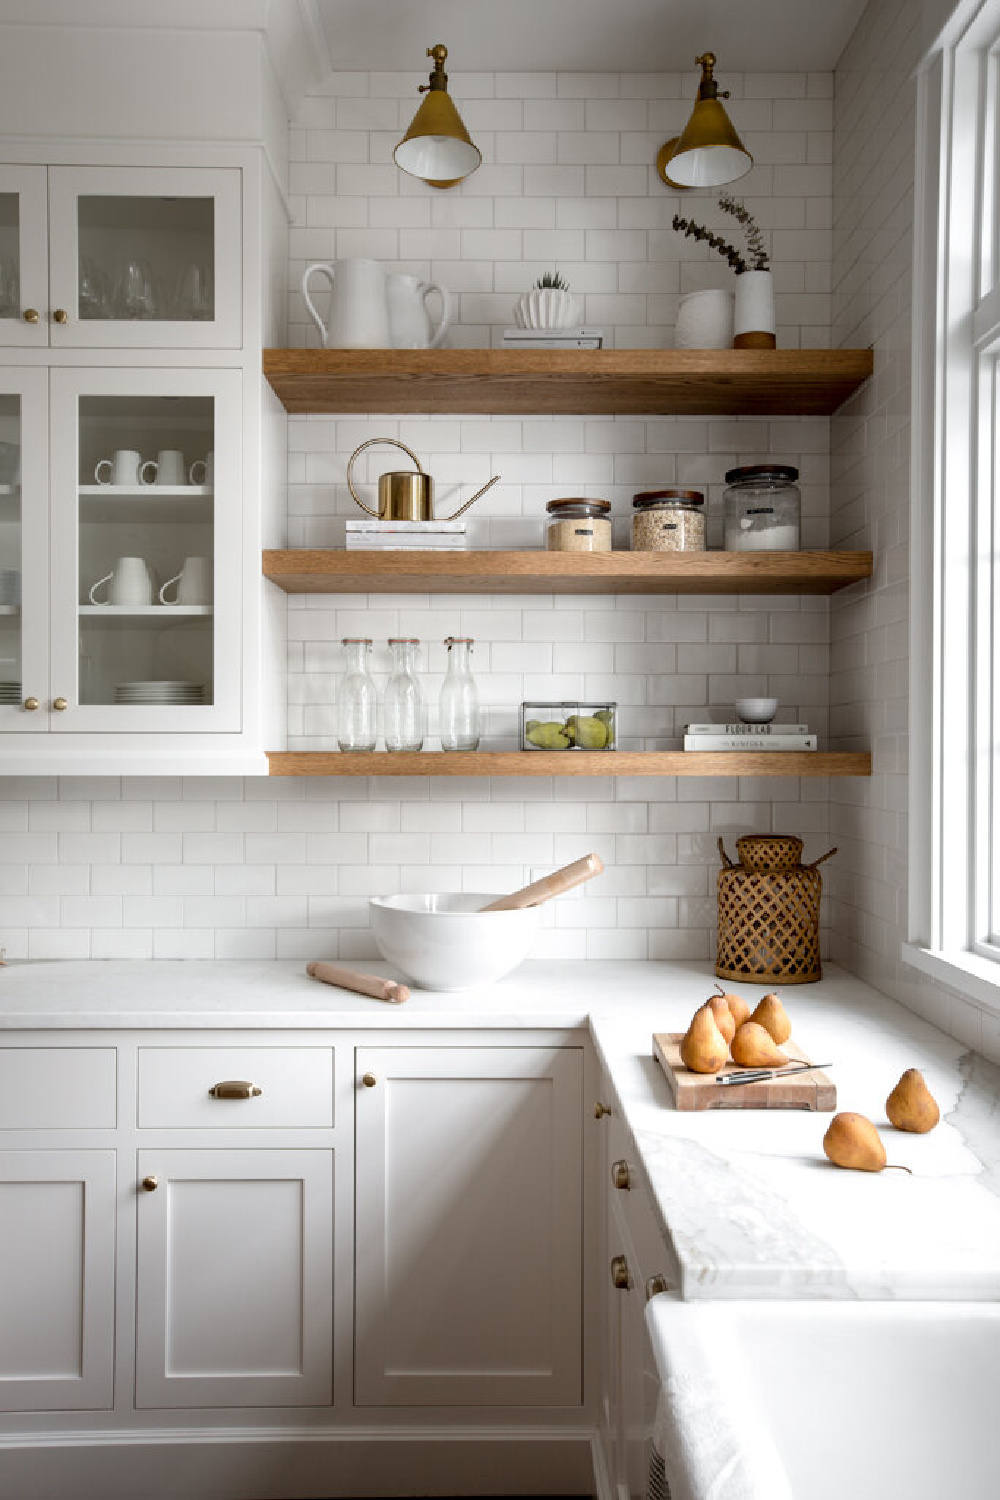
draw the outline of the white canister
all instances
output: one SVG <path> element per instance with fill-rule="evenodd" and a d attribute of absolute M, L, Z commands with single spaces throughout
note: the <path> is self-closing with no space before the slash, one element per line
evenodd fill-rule
<path fill-rule="evenodd" d="M 686 294 L 680 300 L 675 332 L 675 347 L 679 349 L 720 349 L 733 347 L 733 295 L 725 290 L 707 289 Z"/>

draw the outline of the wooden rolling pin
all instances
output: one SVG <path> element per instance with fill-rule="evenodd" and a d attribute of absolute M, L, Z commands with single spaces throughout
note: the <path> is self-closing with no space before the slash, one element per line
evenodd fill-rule
<path fill-rule="evenodd" d="M 363 973 L 324 961 L 309 962 L 306 972 L 309 976 L 328 984 L 394 1004 L 402 1003 L 409 999 L 410 991 L 408 987 L 396 981 L 382 977 Z"/>
<path fill-rule="evenodd" d="M 549 900 L 602 873 L 604 866 L 599 856 L 592 853 L 515 892 L 495 900 L 481 909 L 485 912 L 519 909 L 534 906 Z"/>

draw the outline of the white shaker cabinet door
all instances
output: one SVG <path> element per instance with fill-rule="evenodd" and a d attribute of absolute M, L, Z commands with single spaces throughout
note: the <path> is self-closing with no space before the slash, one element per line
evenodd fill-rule
<path fill-rule="evenodd" d="M 113 1401 L 115 1158 L 113 1151 L 32 1150 L 0 1152 L 0 1411 L 109 1409 Z"/>
<path fill-rule="evenodd" d="M 138 1408 L 328 1405 L 332 1399 L 333 1157 L 329 1150 L 144 1150 L 138 1154 L 138 1265 L 136 1403 Z"/>
<path fill-rule="evenodd" d="M 582 1052 L 575 1048 L 375 1048 L 357 1051 L 355 1398 L 359 1406 L 432 1405 L 452 1406 L 579 1405 L 582 1391 Z"/>

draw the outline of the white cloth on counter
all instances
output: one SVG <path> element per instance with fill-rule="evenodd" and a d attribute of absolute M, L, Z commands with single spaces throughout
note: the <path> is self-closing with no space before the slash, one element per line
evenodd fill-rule
<path fill-rule="evenodd" d="M 665 1346 L 667 1368 L 660 1366 L 661 1384 L 653 1442 L 662 1455 L 670 1500 L 794 1500 L 784 1466 L 752 1398 L 753 1380 L 735 1339 L 729 1339 L 721 1305 L 675 1305 Z M 668 1298 L 655 1298 L 665 1312 Z"/>

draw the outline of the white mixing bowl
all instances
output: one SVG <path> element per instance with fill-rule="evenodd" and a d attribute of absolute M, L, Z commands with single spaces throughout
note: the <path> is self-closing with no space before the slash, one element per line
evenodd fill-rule
<path fill-rule="evenodd" d="M 540 907 L 486 913 L 480 909 L 496 898 L 498 893 L 399 895 L 369 900 L 372 931 L 382 956 L 416 985 L 431 990 L 464 990 L 491 984 L 516 968 L 525 959 L 540 922 Z"/>

